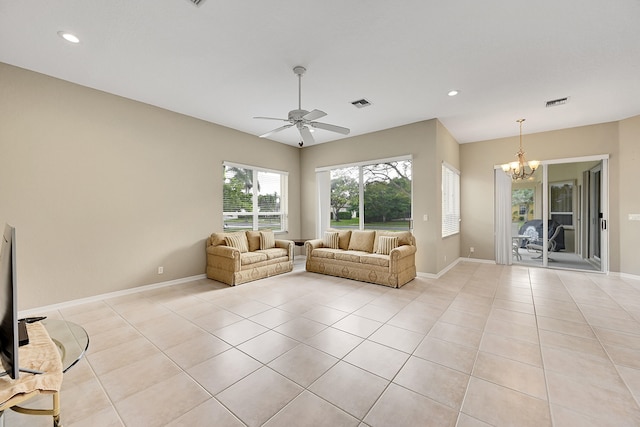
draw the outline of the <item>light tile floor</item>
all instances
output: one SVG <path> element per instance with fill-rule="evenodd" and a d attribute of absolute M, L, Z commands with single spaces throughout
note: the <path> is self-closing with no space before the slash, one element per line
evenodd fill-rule
<path fill-rule="evenodd" d="M 61 399 L 64 426 L 367 426 L 639 426 L 640 418 L 640 281 L 614 276 L 513 266 L 509 267 L 462 261 L 439 279 L 417 278 L 399 290 L 306 272 L 299 257 L 294 272 L 234 287 L 202 280 L 84 304 L 45 314 L 83 324 L 92 339 L 87 356 L 65 375 Z M 51 419 L 7 412 L 4 418 L 7 426 L 47 426 Z"/>

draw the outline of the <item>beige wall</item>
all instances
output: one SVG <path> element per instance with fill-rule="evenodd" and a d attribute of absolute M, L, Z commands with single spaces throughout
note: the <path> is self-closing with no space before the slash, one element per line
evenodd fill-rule
<path fill-rule="evenodd" d="M 413 155 L 413 202 L 414 232 L 417 242 L 416 266 L 419 273 L 437 273 L 444 265 L 455 261 L 459 253 L 459 236 L 450 237 L 443 242 L 441 235 L 441 204 L 440 200 L 441 162 L 445 160 L 458 168 L 458 144 L 437 120 L 429 120 L 373 133 L 339 140 L 334 142 L 303 148 L 301 158 L 301 208 L 302 218 L 301 222 L 302 238 L 315 237 L 316 224 L 317 196 L 315 176 L 315 168 L 407 155 Z M 423 220 L 425 214 L 429 216 L 428 222 Z"/>
<path fill-rule="evenodd" d="M 636 116 L 619 122 L 620 148 L 620 157 L 618 167 L 610 172 L 618 176 L 619 192 L 618 226 L 620 239 L 619 261 L 620 271 L 626 273 L 640 276 L 640 256 L 638 256 L 638 247 L 640 240 L 640 221 L 629 221 L 629 214 L 640 214 L 640 117 Z M 616 233 L 617 229 L 612 229 L 612 233 Z"/>
<path fill-rule="evenodd" d="M 153 283 L 203 274 L 205 270 L 205 237 L 222 228 L 222 162 L 226 160 L 289 172 L 289 236 L 300 236 L 299 185 L 299 149 L 259 138 L 220 126 L 0 63 L 0 224 L 7 222 L 16 227 L 17 236 L 20 309 L 32 308 Z M 158 266 L 164 266 L 164 275 L 157 275 Z"/>
<path fill-rule="evenodd" d="M 609 184 L 610 210 L 609 214 L 610 236 L 610 271 L 638 274 L 638 266 L 631 268 L 629 264 L 621 271 L 621 253 L 633 253 L 632 237 L 621 233 L 620 211 L 621 201 L 626 198 L 637 198 L 630 186 L 621 187 L 621 183 L 633 179 L 638 180 L 637 172 L 631 172 L 626 168 L 621 168 L 621 154 L 627 151 L 631 153 L 639 135 L 637 121 L 630 120 L 627 127 L 628 136 L 624 140 L 618 136 L 619 123 L 615 122 L 534 134 L 525 134 L 523 142 L 528 159 L 546 160 L 575 158 L 582 156 L 609 154 Z M 460 145 L 460 153 L 462 172 L 462 208 L 463 214 L 462 247 L 475 246 L 478 258 L 494 260 L 494 217 L 493 211 L 494 195 L 493 166 L 514 160 L 512 155 L 517 149 L 517 137 L 513 137 Z"/>

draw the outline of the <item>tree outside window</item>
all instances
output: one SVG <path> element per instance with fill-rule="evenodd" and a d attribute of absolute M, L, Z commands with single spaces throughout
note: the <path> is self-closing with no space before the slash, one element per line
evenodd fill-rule
<path fill-rule="evenodd" d="M 411 229 L 411 202 L 412 198 L 411 171 L 411 159 L 368 164 L 331 170 L 331 227 L 359 229 L 361 217 L 364 228 L 406 230 Z M 362 206 L 359 202 L 362 194 Z"/>

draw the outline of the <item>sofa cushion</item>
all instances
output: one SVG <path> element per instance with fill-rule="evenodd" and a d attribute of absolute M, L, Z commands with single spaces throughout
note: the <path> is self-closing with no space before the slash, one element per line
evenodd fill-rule
<path fill-rule="evenodd" d="M 260 249 L 263 250 L 270 249 L 275 247 L 275 236 L 272 230 L 267 230 L 263 231 L 260 231 Z"/>
<path fill-rule="evenodd" d="M 248 265 L 268 260 L 267 254 L 259 252 L 245 252 L 240 254 L 240 259 L 241 265 Z"/>
<path fill-rule="evenodd" d="M 371 253 L 373 252 L 374 240 L 377 233 L 373 230 L 355 230 L 351 232 L 351 237 L 349 243 L 348 250 L 353 250 L 366 252 Z"/>
<path fill-rule="evenodd" d="M 380 236 L 377 241 L 378 245 L 377 244 L 377 249 L 374 253 L 384 255 L 389 255 L 392 249 L 398 247 L 398 237 L 396 236 L 392 237 L 388 236 Z"/>
<path fill-rule="evenodd" d="M 362 251 L 354 251 L 348 250 L 350 251 L 336 251 L 334 254 L 334 259 L 342 261 L 354 262 L 355 263 L 360 263 L 361 255 L 365 255 L 366 253 Z"/>
<path fill-rule="evenodd" d="M 388 255 L 372 254 L 366 254 L 360 256 L 360 260 L 361 264 L 374 265 L 376 266 L 389 267 L 389 261 L 390 259 Z"/>
<path fill-rule="evenodd" d="M 265 249 L 261 249 L 255 252 L 257 253 L 261 253 L 266 255 L 268 260 L 284 257 L 288 257 L 288 253 L 287 249 L 273 247 L 275 248 Z"/>
<path fill-rule="evenodd" d="M 228 234 L 225 238 L 225 242 L 227 246 L 233 247 L 237 249 L 242 253 L 248 252 L 248 244 L 247 237 L 245 232 L 238 232 L 236 233 L 232 233 Z"/>
<path fill-rule="evenodd" d="M 257 250 L 260 249 L 260 231 L 248 231 L 246 232 L 248 243 L 248 248 L 249 252 L 252 252 Z"/>
<path fill-rule="evenodd" d="M 339 247 L 339 233 L 337 232 L 325 232 L 324 234 L 323 243 L 323 247 L 333 249 L 338 249 Z"/>
<path fill-rule="evenodd" d="M 349 246 L 349 243 L 351 235 L 351 230 L 345 230 L 331 229 L 331 228 L 326 231 L 331 232 L 338 232 L 339 238 L 338 248 L 340 249 L 347 250 Z"/>
<path fill-rule="evenodd" d="M 334 259 L 334 257 L 336 250 L 327 248 L 317 248 L 312 250 L 311 256 L 313 257 L 329 259 Z"/>
<path fill-rule="evenodd" d="M 374 250 L 371 252 L 377 252 L 379 238 L 382 236 L 394 237 L 398 237 L 398 246 L 409 245 L 413 244 L 413 237 L 410 231 L 395 231 L 379 230 L 375 230 L 376 236 L 374 243 Z"/>

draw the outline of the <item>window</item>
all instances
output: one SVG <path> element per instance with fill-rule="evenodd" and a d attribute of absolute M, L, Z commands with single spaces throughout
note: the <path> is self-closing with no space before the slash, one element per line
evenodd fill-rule
<path fill-rule="evenodd" d="M 518 228 L 521 226 L 527 221 L 534 219 L 535 196 L 535 192 L 534 188 L 517 186 L 513 188 L 511 197 L 512 203 L 512 223 L 518 223 Z"/>
<path fill-rule="evenodd" d="M 446 237 L 460 232 L 460 173 L 453 167 L 443 162 L 442 167 L 442 237 Z"/>
<path fill-rule="evenodd" d="M 330 171 L 331 183 L 330 200 L 331 222 L 331 227 L 352 228 L 359 229 L 360 191 L 360 172 L 359 167 L 348 167 L 344 168 L 336 169 Z"/>
<path fill-rule="evenodd" d="M 287 206 L 286 201 L 288 175 L 284 172 L 275 171 L 225 162 L 223 166 L 224 171 L 223 188 L 223 221 L 224 229 L 228 231 L 271 229 L 275 231 L 286 231 Z"/>
<path fill-rule="evenodd" d="M 407 156 L 333 168 L 328 169 L 330 176 L 330 200 L 324 202 L 330 205 L 330 227 L 360 229 L 373 229 L 406 230 L 411 229 L 412 201 L 412 163 L 411 158 Z"/>
<path fill-rule="evenodd" d="M 573 198 L 574 182 L 557 182 L 555 183 L 550 183 L 549 190 L 549 207 L 550 211 L 549 218 L 566 227 L 573 227 Z"/>
<path fill-rule="evenodd" d="M 364 194 L 364 228 L 406 230 L 411 229 L 411 203 L 412 199 L 411 168 L 412 164 L 410 160 L 385 162 L 362 166 L 362 179 Z"/>

